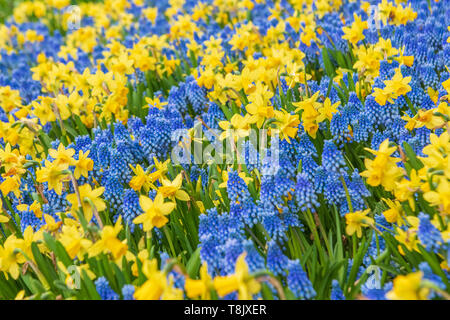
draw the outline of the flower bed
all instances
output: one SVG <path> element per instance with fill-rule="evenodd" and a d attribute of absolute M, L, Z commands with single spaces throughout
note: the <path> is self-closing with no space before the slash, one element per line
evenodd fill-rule
<path fill-rule="evenodd" d="M 450 72 L 450 4 L 448 0 L 425 1 L 231 0 L 123 0 L 85 1 L 17 1 L 11 15 L 0 27 L 0 188 L 2 205 L 0 215 L 0 299 L 9 299 L 351 299 L 449 299 L 450 221 Z"/>

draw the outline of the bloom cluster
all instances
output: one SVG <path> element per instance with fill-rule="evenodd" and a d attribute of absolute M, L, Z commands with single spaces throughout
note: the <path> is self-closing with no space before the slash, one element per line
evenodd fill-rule
<path fill-rule="evenodd" d="M 19 2 L 0 28 L 0 299 L 357 299 L 450 299 L 450 1 L 392 0 L 107 0 L 101 1 L 37 0 Z"/>

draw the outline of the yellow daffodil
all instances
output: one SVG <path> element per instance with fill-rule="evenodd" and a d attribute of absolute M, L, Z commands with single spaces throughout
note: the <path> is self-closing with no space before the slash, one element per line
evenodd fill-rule
<path fill-rule="evenodd" d="M 98 213 L 106 209 L 106 205 L 104 201 L 100 197 L 104 191 L 104 187 L 101 187 L 94 189 L 88 184 L 84 184 L 78 188 L 79 190 L 79 196 L 82 204 L 80 204 L 76 193 L 74 193 L 67 195 L 67 199 L 71 205 L 71 209 L 73 213 L 81 207 L 87 221 L 90 222 L 93 216 L 95 209 Z"/>
<path fill-rule="evenodd" d="M 158 8 L 156 7 L 152 7 L 148 8 L 145 8 L 142 13 L 146 18 L 154 24 L 156 20 L 157 14 L 158 16 Z"/>
<path fill-rule="evenodd" d="M 420 252 L 418 247 L 419 241 L 417 237 L 417 229 L 412 227 L 405 231 L 398 227 L 396 229 L 396 233 L 395 238 L 399 243 L 404 245 L 409 251 L 415 251 Z M 405 253 L 402 246 L 398 244 L 398 249 L 400 253 L 400 254 L 405 255 Z"/>
<path fill-rule="evenodd" d="M 80 226 L 74 223 L 70 224 L 72 225 L 67 224 L 67 219 L 62 227 L 61 232 L 59 236 L 59 241 L 61 242 L 71 259 L 77 257 L 81 260 L 83 260 L 83 256 L 92 245 L 92 241 L 88 239 L 84 238 L 84 231 L 80 230 Z"/>
<path fill-rule="evenodd" d="M 416 272 L 405 275 L 400 275 L 396 277 L 393 281 L 393 289 L 386 294 L 386 298 L 393 300 L 427 300 L 430 293 L 430 289 L 423 286 L 422 284 L 423 272 Z"/>
<path fill-rule="evenodd" d="M 118 235 L 122 228 L 122 218 L 120 215 L 118 219 L 114 226 L 105 226 L 101 231 L 101 239 L 97 241 L 88 249 L 89 257 L 96 256 L 101 253 L 112 253 L 114 260 L 118 260 L 127 252 L 128 248 L 126 240 L 122 241 L 117 238 Z M 89 243 L 83 243 L 86 245 Z"/>
<path fill-rule="evenodd" d="M 296 108 L 295 112 L 304 111 L 311 113 L 312 110 L 316 110 L 321 106 L 320 102 L 317 102 L 318 96 L 319 98 L 320 91 L 317 91 L 314 95 L 299 102 L 294 102 L 292 103 Z"/>
<path fill-rule="evenodd" d="M 145 260 L 143 263 L 142 270 L 145 275 L 147 279 L 142 286 L 138 287 L 135 292 L 134 296 L 136 300 L 149 300 L 170 299 L 174 300 L 177 299 L 182 299 L 183 294 L 181 290 L 173 287 L 173 278 L 168 281 L 166 276 L 163 272 L 158 270 L 158 264 L 155 258 L 152 260 Z"/>
<path fill-rule="evenodd" d="M 229 137 L 233 138 L 235 142 L 240 138 L 247 137 L 250 133 L 250 120 L 251 116 L 247 113 L 244 117 L 239 114 L 234 114 L 230 121 L 231 122 L 225 121 L 220 121 L 219 126 L 225 131 L 220 135 L 220 139 L 223 140 Z"/>
<path fill-rule="evenodd" d="M 362 21 L 361 17 L 357 16 L 359 15 L 354 14 L 354 21 L 350 27 L 343 27 L 342 30 L 345 34 L 341 38 L 347 40 L 351 43 L 355 45 L 360 41 L 365 39 L 365 35 L 364 37 L 363 32 L 365 29 L 368 29 L 368 25 L 367 21 Z"/>
<path fill-rule="evenodd" d="M 279 111 L 275 109 L 274 113 L 277 121 L 275 123 L 280 133 L 281 138 L 285 140 L 290 144 L 290 138 L 294 138 L 297 134 L 298 130 L 298 125 L 301 123 L 297 114 L 292 115 L 288 112 L 284 110 Z"/>
<path fill-rule="evenodd" d="M 88 178 L 88 173 L 93 170 L 93 160 L 87 157 L 89 156 L 90 150 L 88 150 L 85 154 L 81 149 L 79 152 L 78 160 L 75 161 L 75 165 L 74 176 L 77 180 L 78 179 L 82 176 Z"/>
<path fill-rule="evenodd" d="M 392 223 L 397 223 L 401 227 L 404 223 L 403 216 L 404 214 L 403 209 L 399 201 L 393 201 L 390 199 L 383 199 L 385 203 L 389 206 L 389 209 L 383 212 L 383 214 L 387 222 Z"/>
<path fill-rule="evenodd" d="M 422 185 L 421 178 L 420 169 L 419 172 L 414 169 L 412 169 L 409 174 L 409 179 L 403 178 L 396 185 L 394 192 L 396 199 L 400 201 L 400 202 L 409 201 L 410 206 L 414 211 L 415 205 L 415 200 L 413 194 L 420 189 Z"/>
<path fill-rule="evenodd" d="M 60 144 L 57 150 L 53 149 L 49 149 L 48 153 L 55 161 L 54 160 L 55 165 L 60 165 L 65 168 L 67 168 L 71 165 L 75 165 L 75 161 L 73 158 L 74 153 L 75 155 L 75 150 L 71 148 L 67 149 L 65 148 L 63 144 Z"/>
<path fill-rule="evenodd" d="M 396 97 L 404 95 L 410 91 L 411 91 L 411 87 L 409 85 L 410 80 L 411 82 L 411 78 L 410 76 L 406 77 L 403 77 L 401 73 L 400 68 L 397 68 L 394 75 L 392 79 L 384 81 L 384 83 L 386 87 L 389 91 L 394 93 Z"/>
<path fill-rule="evenodd" d="M 309 98 L 305 98 L 303 101 L 291 103 L 296 107 L 295 113 L 296 112 L 302 111 L 301 116 L 303 126 L 308 133 L 311 137 L 315 138 L 318 128 L 318 123 L 317 121 L 320 116 L 318 110 L 322 104 L 316 100 L 319 98 L 320 91 L 317 91 L 314 95 Z"/>
<path fill-rule="evenodd" d="M 155 157 L 153 158 L 155 169 L 155 171 L 154 171 L 149 174 L 149 178 L 152 183 L 165 177 L 165 176 L 168 171 L 168 164 L 170 163 L 170 159 L 165 160 L 167 161 L 162 162 L 158 161 L 159 160 Z"/>
<path fill-rule="evenodd" d="M 44 214 L 44 219 L 45 223 L 44 228 L 45 230 L 51 233 L 53 233 L 59 230 L 62 224 L 62 221 L 56 221 L 54 217 L 48 214 Z"/>
<path fill-rule="evenodd" d="M 375 100 L 379 105 L 383 106 L 387 103 L 386 102 L 394 103 L 393 99 L 396 97 L 393 91 L 389 90 L 389 88 L 382 88 L 384 89 L 378 88 L 374 88 L 374 92 L 373 95 L 375 99 Z"/>
<path fill-rule="evenodd" d="M 340 101 L 335 102 L 337 103 L 332 104 L 329 98 L 327 97 L 321 107 L 319 107 L 318 111 L 320 114 L 317 119 L 318 122 L 322 122 L 326 119 L 330 121 L 331 121 L 332 118 L 334 114 L 338 112 L 338 106 L 340 105 Z"/>
<path fill-rule="evenodd" d="M 175 198 L 179 200 L 185 201 L 189 201 L 190 199 L 189 195 L 183 190 L 180 189 L 182 184 L 182 177 L 181 173 L 177 175 L 177 177 L 172 181 L 167 180 L 169 179 L 161 179 L 162 186 L 158 188 L 158 192 L 161 193 L 164 198 L 170 198 L 172 201 Z"/>
<path fill-rule="evenodd" d="M 0 189 L 1 191 L 5 197 L 11 192 L 13 192 L 16 197 L 20 198 L 21 191 L 19 190 L 20 185 L 19 181 L 19 177 L 15 176 L 11 177 L 7 177 L 0 185 Z"/>
<path fill-rule="evenodd" d="M 146 97 L 145 100 L 147 104 L 151 106 L 161 110 L 162 109 L 169 103 L 167 102 L 162 102 L 159 97 L 152 98 Z"/>
<path fill-rule="evenodd" d="M 246 252 L 242 253 L 237 260 L 235 268 L 235 272 L 233 275 L 225 276 L 220 276 L 216 277 L 213 281 L 214 287 L 221 298 L 235 291 L 238 291 L 238 296 L 240 300 L 249 300 L 253 298 L 253 295 L 259 292 L 261 287 L 259 282 L 250 275 L 248 269 L 247 263 L 245 262 Z"/>
<path fill-rule="evenodd" d="M 196 280 L 189 278 L 185 280 L 185 288 L 187 296 L 192 299 L 195 298 L 199 298 L 203 300 L 208 300 L 211 296 L 211 290 L 213 287 L 213 282 L 211 276 L 208 274 L 207 265 L 205 262 L 200 269 L 200 279 Z"/>
<path fill-rule="evenodd" d="M 253 101 L 246 106 L 246 111 L 252 116 L 248 119 L 250 123 L 256 123 L 257 128 L 261 128 L 265 120 L 273 117 L 274 113 L 273 107 L 272 106 L 267 104 L 267 101 L 263 101 L 265 100 L 260 96 L 257 96 Z"/>
<path fill-rule="evenodd" d="M 370 209 L 368 209 L 363 211 L 358 211 L 351 213 L 347 213 L 345 216 L 347 226 L 346 227 L 346 232 L 348 235 L 352 235 L 356 232 L 358 238 L 362 237 L 362 227 L 374 226 L 374 221 L 372 217 L 367 217 L 367 215 L 370 211 Z"/>
<path fill-rule="evenodd" d="M 130 181 L 129 184 L 132 189 L 138 192 L 143 188 L 144 192 L 148 192 L 150 188 L 152 182 L 149 176 L 139 164 L 138 163 L 134 169 L 130 164 L 130 166 L 135 175 Z"/>
<path fill-rule="evenodd" d="M 166 216 L 172 212 L 175 207 L 175 204 L 171 202 L 164 203 L 164 198 L 162 194 L 158 193 L 153 201 L 149 198 L 145 196 L 140 196 L 139 201 L 141 207 L 144 213 L 135 218 L 133 221 L 134 224 L 143 224 L 144 231 L 149 231 L 153 229 L 153 227 L 161 228 L 168 222 L 168 218 Z"/>
<path fill-rule="evenodd" d="M 19 265 L 24 263 L 26 260 L 22 253 L 19 252 L 15 249 L 23 249 L 24 240 L 18 239 L 14 235 L 10 235 L 0 247 L 0 270 L 5 273 L 6 278 L 8 278 L 8 274 L 12 276 L 14 280 L 17 279 L 20 273 L 20 269 Z"/>
<path fill-rule="evenodd" d="M 68 181 L 68 176 L 63 171 L 67 169 L 67 164 L 63 163 L 51 162 L 45 159 L 44 167 L 37 169 L 36 174 L 36 181 L 42 183 L 47 182 L 49 190 L 54 189 L 57 194 L 60 195 L 62 194 L 63 184 L 64 181 Z"/>
<path fill-rule="evenodd" d="M 4 165 L 5 171 L 6 172 L 8 172 L 11 168 L 16 167 L 20 167 L 25 161 L 25 157 L 21 156 L 18 149 L 13 149 L 12 151 L 11 144 L 7 143 L 4 149 L 0 149 L 0 160 L 3 167 Z"/>
<path fill-rule="evenodd" d="M 435 190 L 430 190 L 424 193 L 424 199 L 429 202 L 431 206 L 436 206 L 440 212 L 444 215 L 450 215 L 450 183 L 448 178 L 445 177 L 441 178 L 437 187 Z"/>
<path fill-rule="evenodd" d="M 43 253 L 49 252 L 46 246 L 42 243 L 44 230 L 42 228 L 34 233 L 32 226 L 29 226 L 24 230 L 23 235 L 23 250 L 29 258 L 31 258 L 34 262 L 34 258 L 31 247 L 32 243 L 38 243 L 38 247 L 40 252 Z"/>
<path fill-rule="evenodd" d="M 380 146 L 378 151 L 365 148 L 370 152 L 376 155 L 375 160 L 365 159 L 366 170 L 360 175 L 368 178 L 367 183 L 372 186 L 377 186 L 381 184 L 386 190 L 390 191 L 394 189 L 397 181 L 401 178 L 403 174 L 403 170 L 401 168 L 397 167 L 396 163 L 402 159 L 391 157 L 390 155 L 398 148 L 394 147 L 389 147 L 389 139 L 386 139 Z"/>

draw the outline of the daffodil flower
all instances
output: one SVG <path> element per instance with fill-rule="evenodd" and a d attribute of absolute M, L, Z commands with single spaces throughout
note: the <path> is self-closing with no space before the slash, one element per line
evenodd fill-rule
<path fill-rule="evenodd" d="M 423 273 L 419 271 L 405 275 L 398 275 L 393 281 L 393 289 L 386 294 L 386 298 L 393 300 L 427 300 L 430 293 L 430 289 L 422 285 Z"/>
<path fill-rule="evenodd" d="M 185 280 L 185 287 L 186 293 L 189 298 L 201 298 L 202 300 L 206 300 L 210 299 L 211 295 L 211 290 L 213 287 L 213 282 L 211 277 L 208 273 L 207 265 L 205 262 L 200 269 L 200 279 L 198 280 L 191 279 L 189 278 Z"/>
<path fill-rule="evenodd" d="M 26 259 L 23 255 L 15 249 L 23 249 L 24 241 L 21 239 L 15 238 L 17 237 L 11 234 L 0 247 L 0 271 L 3 271 L 8 280 L 8 274 L 12 276 L 13 279 L 18 279 L 20 272 L 20 266 L 18 265 L 25 263 Z"/>
<path fill-rule="evenodd" d="M 227 276 L 219 276 L 213 279 L 214 286 L 219 296 L 223 297 L 235 291 L 238 291 L 238 296 L 240 300 L 249 300 L 253 298 L 253 295 L 259 292 L 261 287 L 260 283 L 249 274 L 247 263 L 245 262 L 246 252 L 240 255 L 236 262 L 235 273 L 231 275 Z"/>
<path fill-rule="evenodd" d="M 182 201 L 189 201 L 190 199 L 189 195 L 183 190 L 180 189 L 182 184 L 182 177 L 181 173 L 172 181 L 171 181 L 167 179 L 163 179 L 161 180 L 162 186 L 158 188 L 158 192 L 160 192 L 164 198 L 169 198 L 173 200 L 175 198 Z"/>
<path fill-rule="evenodd" d="M 36 181 L 42 183 L 47 181 L 49 190 L 54 189 L 57 194 L 60 195 L 62 194 L 63 184 L 64 181 L 68 181 L 69 179 L 68 175 L 62 172 L 68 168 L 66 163 L 51 162 L 45 159 L 44 167 L 37 169 L 36 174 Z"/>
<path fill-rule="evenodd" d="M 135 218 L 133 221 L 134 224 L 142 224 L 144 231 L 149 231 L 153 229 L 153 227 L 161 228 L 168 222 L 168 218 L 166 216 L 172 212 L 175 207 L 175 204 L 171 202 L 164 202 L 164 198 L 162 194 L 158 193 L 153 201 L 149 198 L 145 196 L 140 196 L 139 201 L 141 207 L 144 213 Z"/>
<path fill-rule="evenodd" d="M 95 209 L 98 213 L 106 209 L 106 205 L 104 201 L 100 197 L 104 191 L 104 187 L 101 187 L 94 189 L 88 184 L 85 184 L 79 187 L 79 193 L 80 199 L 82 203 L 80 204 L 76 193 L 72 193 L 67 195 L 67 199 L 71 205 L 71 210 L 73 213 L 81 207 L 87 221 L 90 222 L 93 216 Z M 92 207 L 94 204 L 95 208 Z"/>
<path fill-rule="evenodd" d="M 122 218 L 120 215 L 118 219 L 114 226 L 105 226 L 101 231 L 101 239 L 97 241 L 88 249 L 89 257 L 96 256 L 101 253 L 111 253 L 116 261 L 121 258 L 127 251 L 128 247 L 126 241 L 122 241 L 117 238 L 119 233 L 122 228 Z M 84 244 L 87 245 L 87 243 Z"/>
<path fill-rule="evenodd" d="M 368 25 L 367 21 L 362 21 L 361 17 L 356 14 L 354 14 L 354 21 L 350 27 L 346 26 L 341 29 L 345 33 L 342 37 L 342 39 L 348 40 L 351 44 L 356 44 L 360 41 L 365 39 L 365 37 L 363 33 L 364 30 L 368 29 Z"/>
<path fill-rule="evenodd" d="M 133 176 L 129 183 L 129 186 L 134 190 L 138 192 L 143 188 L 144 192 L 148 192 L 152 184 L 152 180 L 145 170 L 143 169 L 138 163 L 134 169 L 130 164 L 131 168 L 135 175 L 136 176 Z"/>
<path fill-rule="evenodd" d="M 78 179 L 82 176 L 88 178 L 88 173 L 93 170 L 93 160 L 87 157 L 89 156 L 90 150 L 88 150 L 85 154 L 81 149 L 79 152 L 78 160 L 76 160 L 75 165 L 74 176 L 77 180 Z"/>

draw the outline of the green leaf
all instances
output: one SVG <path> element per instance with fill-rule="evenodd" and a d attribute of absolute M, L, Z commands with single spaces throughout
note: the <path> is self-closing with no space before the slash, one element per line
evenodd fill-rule
<path fill-rule="evenodd" d="M 83 123 L 78 115 L 74 114 L 73 117 L 79 131 L 81 135 L 89 135 L 88 129 L 86 127 Z"/>
<path fill-rule="evenodd" d="M 333 64 L 331 63 L 327 49 L 324 47 L 322 50 L 322 56 L 326 73 L 331 80 L 335 75 L 335 72 L 333 66 Z"/>
<path fill-rule="evenodd" d="M 272 291 L 266 283 L 262 283 L 261 286 L 261 290 L 262 298 L 265 300 L 274 300 L 274 299 Z"/>
<path fill-rule="evenodd" d="M 49 233 L 45 232 L 43 236 L 44 236 L 44 240 L 46 244 L 52 252 L 54 252 L 57 258 L 67 267 L 73 264 L 72 260 L 70 258 L 62 245 L 53 238 Z"/>
<path fill-rule="evenodd" d="M 86 288 L 89 296 L 85 298 L 97 300 L 101 300 L 101 298 L 97 291 L 95 286 L 92 280 L 90 279 L 85 270 L 82 270 L 82 282 Z"/>
<path fill-rule="evenodd" d="M 422 163 L 417 157 L 411 146 L 406 142 L 403 142 L 403 148 L 405 152 L 412 167 L 413 168 L 416 170 L 423 168 L 423 164 Z"/>
<path fill-rule="evenodd" d="M 38 268 L 45 278 L 52 289 L 56 289 L 53 283 L 55 279 L 56 280 L 59 279 L 59 278 L 55 270 L 53 265 L 42 255 L 36 243 L 34 241 L 31 245 L 31 249 Z"/>
<path fill-rule="evenodd" d="M 423 256 L 430 266 L 434 273 L 435 273 L 440 276 L 445 285 L 446 285 L 447 289 L 449 288 L 449 282 L 447 277 L 440 266 L 440 265 L 434 253 L 430 253 L 426 251 L 424 247 L 422 245 L 418 245 L 418 247 Z"/>
<path fill-rule="evenodd" d="M 191 278 L 196 278 L 196 275 L 197 277 L 201 265 L 200 252 L 200 248 L 197 248 L 191 256 L 186 265 L 186 270 L 188 274 Z"/>

